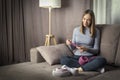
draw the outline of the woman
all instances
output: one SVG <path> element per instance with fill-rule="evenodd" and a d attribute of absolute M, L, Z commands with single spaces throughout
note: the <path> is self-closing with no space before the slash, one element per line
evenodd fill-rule
<path fill-rule="evenodd" d="M 73 75 L 77 75 L 75 74 L 78 73 L 82 71 L 92 71 L 103 70 L 104 65 L 105 67 L 106 61 L 103 57 L 99 56 L 96 56 L 97 55 L 99 51 L 100 37 L 100 33 L 98 29 L 96 28 L 95 27 L 95 18 L 94 14 L 92 10 L 89 9 L 85 11 L 83 15 L 82 20 L 81 26 L 76 27 L 73 32 L 73 36 L 72 41 L 70 40 L 66 40 L 66 44 L 69 46 L 71 50 L 74 50 L 74 56 L 70 57 L 71 56 L 65 56 L 61 58 L 61 64 L 63 65 L 62 68 L 67 68 Z M 94 57 L 92 56 L 95 56 L 94 59 L 90 61 L 83 65 L 80 65 L 80 63 L 78 61 L 81 56 L 84 56 L 88 58 L 89 59 Z"/>

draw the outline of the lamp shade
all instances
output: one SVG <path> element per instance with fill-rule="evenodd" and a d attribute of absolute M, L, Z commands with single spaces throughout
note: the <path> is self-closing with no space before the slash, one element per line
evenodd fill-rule
<path fill-rule="evenodd" d="M 47 8 L 51 7 L 52 8 L 60 8 L 61 6 L 61 0 L 39 0 L 39 7 Z"/>

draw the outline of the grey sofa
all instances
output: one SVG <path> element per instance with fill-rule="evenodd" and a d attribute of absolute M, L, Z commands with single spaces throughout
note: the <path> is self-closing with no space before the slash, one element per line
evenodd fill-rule
<path fill-rule="evenodd" d="M 61 67 L 62 66 L 58 63 L 59 64 L 51 64 L 51 65 L 47 63 L 43 56 L 43 54 L 41 55 L 40 51 L 37 50 L 39 49 L 33 48 L 30 50 L 30 55 L 31 59 L 30 59 L 32 63 L 37 63 L 39 66 L 40 71 L 43 72 L 42 75 L 38 75 L 42 77 L 41 78 L 40 80 L 119 80 L 120 78 L 120 25 L 96 25 L 96 27 L 100 29 L 101 33 L 101 37 L 100 50 L 99 52 L 101 56 L 103 56 L 107 61 L 107 65 L 105 67 L 106 72 L 101 74 L 98 72 L 94 72 L 96 71 L 92 72 L 93 71 L 88 72 L 80 72 L 82 73 L 78 76 L 74 76 L 60 77 L 53 77 L 52 74 L 52 70 L 57 67 Z M 57 49 L 58 51 L 59 53 L 59 49 Z"/>

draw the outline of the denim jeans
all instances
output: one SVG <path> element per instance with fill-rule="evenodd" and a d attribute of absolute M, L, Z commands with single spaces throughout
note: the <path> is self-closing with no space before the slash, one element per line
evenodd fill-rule
<path fill-rule="evenodd" d="M 72 68 L 73 67 L 77 67 L 75 68 L 82 67 L 83 70 L 86 71 L 95 71 L 105 66 L 106 65 L 106 61 L 105 58 L 104 58 L 100 56 L 96 56 L 96 58 L 89 62 L 83 65 L 80 65 L 78 61 L 80 56 L 79 56 L 73 55 L 75 56 L 63 56 L 60 61 L 61 64 L 64 65 L 65 65 Z M 87 56 L 90 57 L 92 56 Z"/>

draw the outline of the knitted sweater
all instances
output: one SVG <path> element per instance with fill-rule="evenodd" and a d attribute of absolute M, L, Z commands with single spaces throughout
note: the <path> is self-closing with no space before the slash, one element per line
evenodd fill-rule
<path fill-rule="evenodd" d="M 77 27 L 73 30 L 73 34 L 72 43 L 74 43 L 79 46 L 85 46 L 87 49 L 87 51 L 82 52 L 82 53 L 72 45 L 70 45 L 71 50 L 73 50 L 74 54 L 74 55 L 85 56 L 90 56 L 98 54 L 99 49 L 100 37 L 100 32 L 96 27 L 96 32 L 93 38 L 92 36 L 91 38 L 89 28 L 85 28 L 84 30 L 84 34 L 83 35 L 80 31 L 80 27 L 79 26 Z"/>

